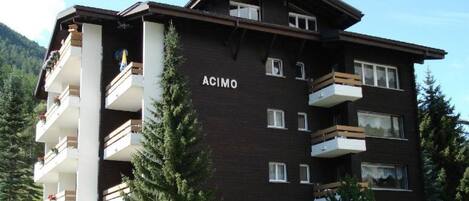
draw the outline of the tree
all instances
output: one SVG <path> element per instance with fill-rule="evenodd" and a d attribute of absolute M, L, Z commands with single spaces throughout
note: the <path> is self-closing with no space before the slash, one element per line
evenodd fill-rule
<path fill-rule="evenodd" d="M 131 196 L 127 199 L 132 200 L 184 201 L 204 201 L 213 200 L 211 191 L 206 190 L 206 183 L 212 171 L 208 148 L 202 141 L 203 137 L 196 113 L 192 105 L 189 91 L 184 77 L 176 70 L 183 63 L 183 58 L 179 54 L 180 49 L 179 38 L 174 26 L 171 22 L 165 37 L 164 68 L 161 77 L 162 96 L 160 101 L 154 101 L 152 114 L 154 118 L 150 120 L 145 120 L 143 132 L 143 148 L 132 158 L 134 180 L 125 179 L 129 184 L 131 191 Z"/>
<path fill-rule="evenodd" d="M 367 188 L 363 188 L 358 182 L 357 179 L 349 176 L 347 176 L 341 181 L 341 185 L 338 188 L 336 192 L 337 193 L 329 193 L 326 198 L 327 201 L 375 201 L 375 199 L 372 190 Z"/>
<path fill-rule="evenodd" d="M 39 193 L 32 180 L 32 165 L 26 151 L 25 141 L 27 141 L 27 137 L 23 133 L 24 129 L 27 124 L 26 112 L 24 103 L 23 82 L 19 76 L 11 75 L 5 81 L 0 90 L 0 150 L 2 150 L 0 153 L 0 177 L 0 200 L 4 201 L 31 200 L 35 200 L 39 197 Z"/>
<path fill-rule="evenodd" d="M 419 103 L 419 128 L 421 139 L 421 144 L 424 175 L 425 177 L 425 192 L 428 200 L 438 200 L 451 201 L 455 200 L 456 192 L 463 174 L 469 163 L 469 153 L 467 147 L 468 143 L 464 136 L 462 127 L 458 124 L 459 114 L 456 114 L 453 107 L 442 92 L 439 85 L 435 85 L 436 81 L 429 71 L 428 72 L 421 91 Z"/>
<path fill-rule="evenodd" d="M 458 191 L 456 196 L 456 200 L 459 201 L 465 201 L 469 200 L 469 167 L 467 168 L 466 169 L 464 175 L 460 182 L 459 186 L 457 190 Z"/>

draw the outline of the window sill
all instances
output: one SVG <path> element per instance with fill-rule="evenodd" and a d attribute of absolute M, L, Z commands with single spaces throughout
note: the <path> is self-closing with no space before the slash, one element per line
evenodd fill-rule
<path fill-rule="evenodd" d="M 313 183 L 309 182 L 300 182 L 301 185 L 313 185 Z"/>
<path fill-rule="evenodd" d="M 269 179 L 269 183 L 278 184 L 287 184 L 291 182 L 285 181 L 270 181 Z"/>
<path fill-rule="evenodd" d="M 305 129 L 307 130 L 298 129 L 298 131 L 303 132 L 311 132 L 311 130 Z"/>
<path fill-rule="evenodd" d="M 413 192 L 412 190 L 408 189 L 400 189 L 384 188 L 371 188 L 372 190 L 377 191 L 387 191 L 402 192 Z"/>
<path fill-rule="evenodd" d="M 301 78 L 295 77 L 295 80 L 304 81 L 309 81 L 305 78 Z"/>
<path fill-rule="evenodd" d="M 374 88 L 383 89 L 391 90 L 395 91 L 404 92 L 406 91 L 403 89 L 397 89 L 384 87 L 372 85 L 363 84 L 363 86 Z"/>
<path fill-rule="evenodd" d="M 408 139 L 406 138 L 393 138 L 383 137 L 371 136 L 367 135 L 366 138 L 382 139 L 386 140 L 390 140 L 403 141 L 408 141 Z"/>
<path fill-rule="evenodd" d="M 288 130 L 288 128 L 283 127 L 279 127 L 267 126 L 267 128 L 272 129 L 286 130 Z"/>
<path fill-rule="evenodd" d="M 276 75 L 270 74 L 266 74 L 267 76 L 279 78 L 286 78 L 286 76 L 282 75 Z"/>

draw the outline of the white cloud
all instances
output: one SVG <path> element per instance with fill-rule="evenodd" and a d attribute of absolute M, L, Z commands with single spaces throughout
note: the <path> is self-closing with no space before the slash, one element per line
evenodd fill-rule
<path fill-rule="evenodd" d="M 44 41 L 48 41 L 54 26 L 57 13 L 65 9 L 65 4 L 64 0 L 3 0 L 0 7 L 0 22 L 1 22 L 30 39 L 44 43 Z"/>

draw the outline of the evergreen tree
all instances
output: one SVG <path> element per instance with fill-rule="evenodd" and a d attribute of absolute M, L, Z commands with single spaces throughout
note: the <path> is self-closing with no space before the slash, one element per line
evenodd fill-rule
<path fill-rule="evenodd" d="M 466 147 L 468 142 L 464 137 L 462 127 L 458 124 L 459 114 L 454 113 L 454 108 L 446 98 L 441 91 L 440 86 L 436 85 L 436 81 L 429 71 L 427 74 L 421 94 L 419 102 L 419 114 L 422 156 L 425 181 L 425 192 L 428 200 L 435 200 L 454 201 L 459 183 L 469 162 L 469 153 Z"/>
<path fill-rule="evenodd" d="M 201 129 L 191 102 L 190 94 L 184 77 L 176 70 L 183 63 L 183 58 L 179 54 L 180 48 L 179 37 L 172 22 L 165 36 L 164 69 L 161 77 L 162 97 L 160 101 L 154 101 L 152 115 L 154 120 L 145 120 L 143 132 L 143 149 L 133 157 L 132 162 L 134 166 L 134 180 L 126 179 L 131 189 L 131 196 L 127 199 L 134 200 L 183 201 L 204 201 L 213 200 L 211 191 L 205 189 L 207 180 L 210 176 L 212 171 L 208 148 L 202 141 Z"/>
<path fill-rule="evenodd" d="M 37 189 L 32 181 L 32 166 L 28 157 L 25 151 L 25 137 L 22 133 L 27 123 L 25 107 L 23 97 L 23 83 L 20 77 L 11 74 L 6 80 L 0 91 L 0 158 L 3 160 L 0 160 L 0 200 L 5 201 L 18 201 L 35 200 L 39 196 Z"/>
<path fill-rule="evenodd" d="M 469 200 L 469 167 L 467 167 L 465 171 L 464 175 L 460 182 L 459 186 L 457 190 L 458 191 L 456 196 L 456 200 L 459 201 L 465 201 Z"/>
<path fill-rule="evenodd" d="M 374 195 L 371 189 L 367 188 L 361 188 L 363 187 L 359 184 L 357 179 L 349 176 L 347 176 L 341 181 L 341 185 L 338 188 L 336 192 L 337 193 L 329 193 L 326 198 L 327 201 L 375 201 Z"/>

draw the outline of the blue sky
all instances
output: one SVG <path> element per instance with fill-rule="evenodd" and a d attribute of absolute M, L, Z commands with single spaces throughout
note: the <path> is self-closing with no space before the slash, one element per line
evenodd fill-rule
<path fill-rule="evenodd" d="M 362 33 L 444 49 L 449 53 L 445 60 L 427 61 L 422 65 L 416 65 L 416 70 L 419 82 L 423 79 L 427 67 L 431 70 L 445 93 L 451 100 L 464 119 L 469 119 L 469 76 L 469 37 L 469 0 L 453 0 L 449 1 L 433 0 L 344 0 L 348 3 L 361 10 L 365 15 L 361 22 L 348 29 L 352 31 Z M 24 0 L 20 1 L 4 1 L 0 7 L 0 22 L 4 23 L 43 46 L 47 46 L 56 13 L 65 8 L 77 4 L 116 10 L 123 10 L 137 1 L 123 0 Z M 32 24 L 28 16 L 20 16 L 20 12 L 10 8 L 19 8 L 26 9 L 24 13 L 33 13 L 36 21 Z M 188 0 L 160 0 L 160 2 L 176 5 L 184 5 Z M 47 12 L 37 12 L 37 10 L 47 10 Z M 31 5 L 25 8 L 24 4 Z"/>

